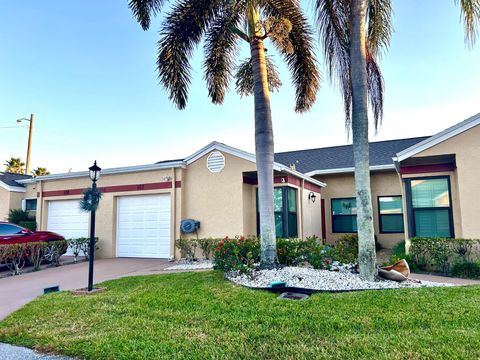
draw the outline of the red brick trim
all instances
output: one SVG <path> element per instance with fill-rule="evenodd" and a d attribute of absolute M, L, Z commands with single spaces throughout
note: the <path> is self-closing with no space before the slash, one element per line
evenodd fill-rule
<path fill-rule="evenodd" d="M 153 183 L 141 184 L 119 185 L 113 186 L 99 187 L 100 191 L 103 193 L 124 192 L 131 191 L 143 191 L 147 190 L 168 189 L 172 189 L 172 182 L 170 181 L 168 182 Z M 83 193 L 84 189 L 70 189 L 66 190 L 62 190 L 44 191 L 42 194 L 43 197 L 53 197 L 60 196 L 79 195 Z M 181 188 L 181 181 L 175 181 L 175 188 Z"/>
<path fill-rule="evenodd" d="M 409 166 L 402 166 L 400 169 L 400 173 L 403 174 L 411 174 L 432 173 L 443 172 L 454 171 L 456 167 L 455 163 L 450 163 L 448 164 L 423 165 Z"/>
<path fill-rule="evenodd" d="M 299 187 L 301 187 L 302 181 L 302 179 L 292 176 L 287 175 L 285 176 L 275 176 L 274 179 L 274 184 L 288 184 L 293 185 Z M 305 186 L 304 184 L 305 189 L 319 193 L 320 193 L 321 189 L 321 187 L 314 184 L 308 183 L 310 182 L 305 181 Z M 243 183 L 251 185 L 255 185 L 259 184 L 257 179 L 248 178 L 244 176 L 243 179 Z"/>

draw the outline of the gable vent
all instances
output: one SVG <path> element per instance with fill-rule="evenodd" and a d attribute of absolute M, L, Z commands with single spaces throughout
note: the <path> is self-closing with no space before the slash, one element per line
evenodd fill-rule
<path fill-rule="evenodd" d="M 218 151 L 214 151 L 208 156 L 207 161 L 207 167 L 210 172 L 214 173 L 218 173 L 224 168 L 225 164 L 225 159 L 224 155 L 220 152 Z"/>

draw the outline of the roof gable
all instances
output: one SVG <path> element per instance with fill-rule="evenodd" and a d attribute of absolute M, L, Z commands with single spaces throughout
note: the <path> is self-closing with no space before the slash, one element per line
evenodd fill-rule
<path fill-rule="evenodd" d="M 464 132 L 480 124 L 480 113 L 475 115 L 443 131 L 405 149 L 397 153 L 392 159 L 396 162 L 400 162 L 408 158 L 432 147 L 451 138 Z"/>
<path fill-rule="evenodd" d="M 12 173 L 4 172 L 0 172 L 0 187 L 1 187 L 9 191 L 21 192 L 25 191 L 23 184 L 22 184 L 16 181 L 18 180 L 23 180 L 32 178 L 32 176 L 28 175 Z"/>

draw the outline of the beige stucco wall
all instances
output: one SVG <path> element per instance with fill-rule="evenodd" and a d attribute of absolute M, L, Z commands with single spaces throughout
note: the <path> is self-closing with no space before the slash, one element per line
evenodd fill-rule
<path fill-rule="evenodd" d="M 302 201 L 298 203 L 300 208 L 301 224 L 302 224 L 299 228 L 299 233 L 300 237 L 304 238 L 312 236 L 318 236 L 320 239 L 322 236 L 322 229 L 321 208 L 321 204 L 322 194 L 318 192 L 305 189 L 298 189 L 298 197 Z M 310 192 L 313 192 L 315 195 L 315 203 L 308 199 Z"/>
<path fill-rule="evenodd" d="M 175 189 L 164 189 L 133 191 L 112 192 L 104 193 L 96 214 L 96 234 L 99 238 L 99 247 L 98 256 L 108 258 L 116 256 L 116 207 L 118 196 L 142 195 L 169 193 L 172 201 L 171 252 L 172 257 L 174 253 L 174 244 L 173 239 L 180 235 L 178 233 L 180 217 L 179 209 L 181 201 L 181 188 Z M 97 184 L 101 187 L 123 185 L 156 183 L 166 181 L 165 176 L 175 177 L 176 182 L 182 180 L 182 169 L 167 169 L 161 170 L 148 171 L 133 173 L 102 175 Z M 45 181 L 41 183 L 27 185 L 27 197 L 40 192 L 60 190 L 82 189 L 91 186 L 91 180 L 87 177 Z M 37 227 L 42 230 L 46 230 L 48 217 L 48 202 L 53 201 L 81 199 L 81 195 L 71 195 L 67 196 L 58 196 L 38 198 L 37 211 Z"/>
<path fill-rule="evenodd" d="M 448 175 L 451 175 L 452 199 L 452 207 L 454 220 L 455 232 L 455 237 L 474 238 L 480 238 L 480 210 L 479 210 L 480 198 L 480 125 L 466 131 L 428 149 L 415 155 L 414 157 L 419 157 L 449 154 L 455 154 L 457 169 L 453 172 L 445 173 L 423 174 L 413 175 L 414 177 Z"/>
<path fill-rule="evenodd" d="M 239 235 L 249 235 L 254 231 L 255 213 L 255 203 L 252 199 L 252 186 L 243 184 L 243 172 L 256 170 L 256 164 L 243 159 L 223 152 L 225 159 L 225 167 L 218 173 L 212 173 L 206 168 L 207 154 L 191 164 L 186 169 L 182 186 L 184 199 L 182 211 L 182 218 L 190 218 L 200 221 L 201 225 L 197 235 L 201 238 L 208 237 L 222 238 L 226 236 L 233 237 Z"/>
<path fill-rule="evenodd" d="M 22 201 L 24 197 L 25 193 L 23 192 L 17 192 L 9 191 L 0 186 L 0 221 L 6 221 L 8 217 L 9 211 L 11 209 L 21 209 Z"/>
<path fill-rule="evenodd" d="M 381 245 L 386 248 L 391 248 L 405 237 L 403 233 L 393 234 L 381 234 L 379 228 L 378 203 L 378 196 L 401 195 L 401 189 L 400 180 L 396 172 L 393 170 L 391 171 L 371 172 L 371 179 L 372 200 L 374 221 L 374 228 L 376 236 Z M 353 173 L 347 173 L 345 174 L 321 175 L 314 177 L 328 185 L 322 191 L 322 195 L 325 201 L 326 234 L 327 242 L 334 243 L 345 234 L 332 232 L 331 199 L 351 197 L 355 197 L 355 186 Z"/>

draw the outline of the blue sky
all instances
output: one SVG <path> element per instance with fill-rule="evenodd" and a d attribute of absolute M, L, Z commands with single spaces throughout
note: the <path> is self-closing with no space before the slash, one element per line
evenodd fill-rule
<path fill-rule="evenodd" d="M 0 31 L 2 35 L 0 63 L 0 160 L 16 156 L 26 157 L 27 127 L 16 127 L 15 119 L 28 116 L 31 111 L 36 114 L 31 167 L 46 166 L 52 173 L 86 169 L 96 158 L 102 167 L 125 166 L 187 156 L 215 139 L 248 151 L 254 151 L 253 122 L 253 101 L 252 97 L 240 99 L 234 91 L 230 91 L 223 106 L 212 105 L 208 100 L 201 67 L 202 57 L 201 48 L 194 56 L 190 99 L 186 111 L 176 110 L 158 84 L 155 71 L 156 45 L 161 18 L 155 20 L 150 31 L 144 32 L 132 18 L 125 1 L 113 0 L 31 0 L 13 1 L 1 0 L 0 5 Z M 394 32 L 390 49 L 381 62 L 386 84 L 385 118 L 376 136 L 372 130 L 371 141 L 433 134 L 480 111 L 480 43 L 472 50 L 466 49 L 463 40 L 463 26 L 453 0 L 394 0 Z M 344 127 L 341 97 L 325 76 L 317 102 L 311 112 L 303 115 L 295 114 L 293 90 L 289 82 L 289 74 L 277 56 L 284 85 L 278 93 L 272 94 L 272 104 L 276 151 L 329 146 L 348 142 Z M 326 73 L 320 51 L 317 52 L 322 71 Z M 310 0 L 305 0 L 305 10 L 312 9 Z"/>

